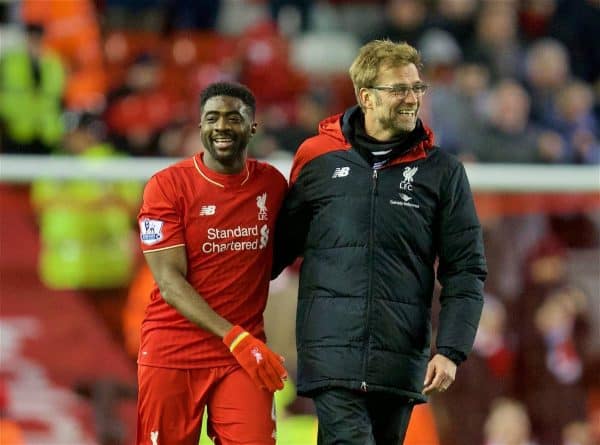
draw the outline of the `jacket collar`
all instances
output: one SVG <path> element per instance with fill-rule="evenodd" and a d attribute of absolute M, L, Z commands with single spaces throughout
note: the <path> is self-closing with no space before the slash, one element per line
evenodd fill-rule
<path fill-rule="evenodd" d="M 412 146 L 399 150 L 399 154 L 391 159 L 387 166 L 396 164 L 409 162 L 427 157 L 429 151 L 434 148 L 434 132 L 419 119 L 419 124 L 415 130 L 422 132 L 422 136 L 414 138 Z M 320 122 L 319 127 L 319 134 L 326 135 L 340 141 L 345 146 L 354 146 L 354 144 L 347 135 L 349 134 L 342 128 L 351 125 L 351 116 L 355 113 L 363 113 L 358 106 L 353 106 L 344 112 L 329 117 Z"/>

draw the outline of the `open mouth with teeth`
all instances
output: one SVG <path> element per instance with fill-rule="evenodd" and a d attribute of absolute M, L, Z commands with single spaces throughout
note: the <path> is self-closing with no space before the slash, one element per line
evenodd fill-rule
<path fill-rule="evenodd" d="M 233 146 L 234 142 L 233 138 L 227 137 L 220 137 L 218 138 L 214 138 L 212 141 L 213 146 L 217 149 L 221 150 L 225 150 Z"/>

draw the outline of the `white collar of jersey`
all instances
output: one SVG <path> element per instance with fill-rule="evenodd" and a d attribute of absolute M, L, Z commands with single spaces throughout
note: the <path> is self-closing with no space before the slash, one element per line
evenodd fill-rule
<path fill-rule="evenodd" d="M 219 187 L 224 188 L 225 188 L 225 185 L 210 178 L 203 172 L 198 163 L 198 158 L 199 157 L 195 156 L 193 158 L 194 166 L 201 176 L 209 182 Z M 242 182 L 241 181 L 240 186 L 244 185 L 244 184 L 248 181 L 250 174 L 247 163 L 246 162 L 244 166 L 246 175 Z"/>

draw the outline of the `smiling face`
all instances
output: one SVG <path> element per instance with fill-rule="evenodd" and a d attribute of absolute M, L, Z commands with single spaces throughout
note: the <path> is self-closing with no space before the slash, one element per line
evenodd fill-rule
<path fill-rule="evenodd" d="M 247 145 L 251 137 L 255 133 L 256 129 L 251 109 L 241 99 L 228 96 L 214 96 L 206 101 L 202 109 L 201 120 L 199 125 L 201 138 L 205 151 L 204 162 L 210 169 L 223 173 L 235 173 L 241 171 L 245 162 Z"/>
<path fill-rule="evenodd" d="M 370 136 L 382 142 L 413 131 L 416 125 L 418 111 L 420 107 L 422 96 L 409 89 L 406 95 L 398 94 L 390 90 L 367 88 L 361 88 L 360 95 L 365 117 L 365 129 Z M 413 63 L 395 67 L 384 67 L 380 70 L 376 80 L 372 86 L 383 87 L 398 87 L 402 86 L 413 87 L 423 84 L 418 69 Z"/>

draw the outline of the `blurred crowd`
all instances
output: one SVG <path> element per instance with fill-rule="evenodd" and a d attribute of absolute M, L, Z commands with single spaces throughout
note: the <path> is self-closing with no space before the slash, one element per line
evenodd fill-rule
<path fill-rule="evenodd" d="M 424 60 L 424 77 L 431 86 L 423 101 L 422 118 L 434 129 L 437 144 L 470 163 L 600 164 L 600 1 L 589 0 L 1 0 L 0 5 L 0 123 L 1 153 L 89 156 L 187 156 L 201 148 L 198 132 L 198 93 L 216 80 L 237 80 L 249 86 L 257 96 L 259 131 L 249 150 L 254 158 L 290 160 L 302 140 L 316 133 L 319 120 L 356 102 L 347 71 L 360 46 L 370 39 L 387 37 L 408 42 L 420 49 Z M 600 442 L 600 284 L 598 211 L 533 215 L 524 211 L 511 216 L 496 215 L 482 219 L 490 271 L 485 306 L 472 357 L 461 366 L 453 389 L 431 400 L 441 445 L 592 445 Z M 32 185 L 32 201 L 38 213 L 42 240 L 40 274 L 48 287 L 85 289 L 122 288 L 129 293 L 120 334 L 132 357 L 136 355 L 140 321 L 152 279 L 140 262 L 131 236 L 142 184 L 98 184 L 93 181 L 66 182 L 47 180 Z M 272 336 L 292 366 L 294 362 L 293 319 L 296 278 L 292 269 L 272 291 L 286 296 L 271 300 L 266 321 L 286 319 L 285 326 L 271 321 Z M 291 413 L 310 414 L 312 409 L 299 401 L 290 404 Z"/>
<path fill-rule="evenodd" d="M 593 445 L 600 442 L 600 351 L 598 343 L 600 328 L 600 307 L 598 217 L 594 224 L 590 215 L 524 215 L 484 221 L 484 236 L 491 280 L 486 284 L 485 303 L 472 354 L 461 367 L 454 387 L 437 399 L 442 427 L 452 439 L 447 443 L 540 445 L 563 444 Z M 456 410 L 456 405 L 470 415 L 464 416 Z"/>
<path fill-rule="evenodd" d="M 410 42 L 423 53 L 425 76 L 432 87 L 424 100 L 423 118 L 435 129 L 437 144 L 471 162 L 504 162 L 584 164 L 600 162 L 599 100 L 600 51 L 597 41 L 600 13 L 597 0 L 233 0 L 71 0 L 2 0 L 0 89 L 3 97 L 0 107 L 3 153 L 69 153 L 65 138 L 77 127 L 82 115 L 90 114 L 98 120 L 93 129 L 117 150 L 133 156 L 181 156 L 199 150 L 197 94 L 210 82 L 224 79 L 241 81 L 258 95 L 260 133 L 252 145 L 253 156 L 264 158 L 290 158 L 304 138 L 315 133 L 318 120 L 355 102 L 347 70 L 360 45 L 371 39 L 387 37 Z"/>

